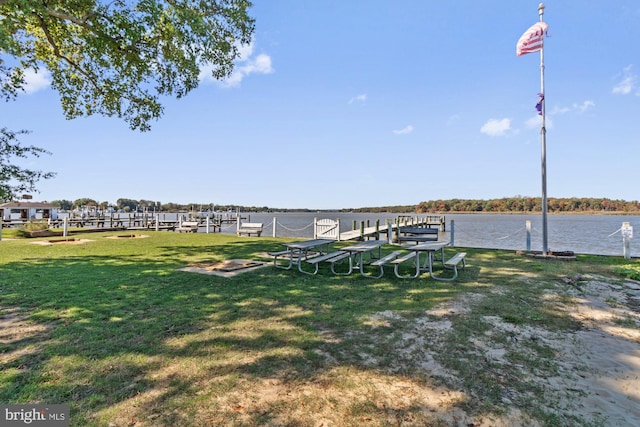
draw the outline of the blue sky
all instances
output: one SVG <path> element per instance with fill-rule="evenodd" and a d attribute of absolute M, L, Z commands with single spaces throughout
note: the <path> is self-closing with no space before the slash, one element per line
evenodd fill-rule
<path fill-rule="evenodd" d="M 324 209 L 416 204 L 425 200 L 458 198 L 477 199 L 541 195 L 541 150 L 540 123 L 535 108 L 540 87 L 539 53 L 516 57 L 516 41 L 538 18 L 538 1 L 487 0 L 483 1 L 255 0 L 252 10 L 257 25 L 252 46 L 245 46 L 234 77 L 222 83 L 203 78 L 201 85 L 182 100 L 166 99 L 164 116 L 146 133 L 133 132 L 118 118 L 91 117 L 65 121 L 57 97 L 42 74 L 17 101 L 0 104 L 0 126 L 33 131 L 20 142 L 43 147 L 54 154 L 26 162 L 28 167 L 57 172 L 57 178 L 41 182 L 35 200 L 91 198 L 114 203 L 119 197 L 170 202 Z M 640 3 L 636 0 L 597 1 L 591 0 L 551 0 L 545 2 L 549 36 L 545 41 L 545 78 L 547 121 L 547 193 L 549 197 L 605 197 L 614 199 L 639 200 L 640 169 Z"/>

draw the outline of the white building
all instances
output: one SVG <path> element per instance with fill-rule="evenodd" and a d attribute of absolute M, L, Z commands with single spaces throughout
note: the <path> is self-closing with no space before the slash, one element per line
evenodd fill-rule
<path fill-rule="evenodd" d="M 17 202 L 14 201 L 0 204 L 0 217 L 5 221 L 17 220 L 26 221 L 32 219 L 41 220 L 54 219 L 58 219 L 58 207 L 47 203 L 35 202 Z"/>

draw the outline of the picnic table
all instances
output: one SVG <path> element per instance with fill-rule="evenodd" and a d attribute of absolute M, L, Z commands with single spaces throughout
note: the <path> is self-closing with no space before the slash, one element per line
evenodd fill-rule
<path fill-rule="evenodd" d="M 284 243 L 286 250 L 275 252 L 270 252 L 269 255 L 274 257 L 274 267 L 287 270 L 291 269 L 294 265 L 298 266 L 299 272 L 308 273 L 301 268 L 302 260 L 307 260 L 311 254 L 323 256 L 321 255 L 329 253 L 330 245 L 336 240 L 330 239 L 314 239 L 310 240 Z M 277 262 L 279 257 L 288 258 L 288 263 L 280 264 Z"/>
<path fill-rule="evenodd" d="M 386 240 L 365 240 L 354 245 L 341 248 L 341 251 L 347 252 L 349 255 L 349 268 L 348 272 L 342 274 L 351 274 L 355 266 L 359 269 L 361 275 L 366 277 L 370 276 L 365 273 L 364 267 L 365 265 L 364 258 L 365 254 L 368 254 L 370 261 L 380 258 L 381 250 L 382 246 L 388 243 Z M 377 250 L 377 256 L 373 253 Z"/>
<path fill-rule="evenodd" d="M 402 278 L 417 278 L 423 272 L 428 271 L 431 278 L 435 280 L 452 281 L 458 276 L 457 264 L 461 263 L 465 266 L 465 259 L 466 253 L 457 253 L 450 260 L 444 261 L 444 248 L 449 245 L 448 241 L 423 243 L 405 248 L 411 252 L 406 256 L 398 259 L 394 261 L 395 266 L 394 271 L 397 277 Z M 454 274 L 453 277 L 445 277 L 434 275 L 433 268 L 433 263 L 435 259 L 435 254 L 440 250 L 440 261 L 442 262 L 443 268 L 453 270 Z M 416 269 L 415 274 L 411 275 L 400 275 L 398 269 L 401 263 L 414 258 Z M 426 258 L 422 266 L 420 262 L 420 254 L 426 253 Z"/>

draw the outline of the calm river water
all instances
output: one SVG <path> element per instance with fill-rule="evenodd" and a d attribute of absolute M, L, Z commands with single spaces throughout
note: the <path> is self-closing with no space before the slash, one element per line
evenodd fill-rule
<path fill-rule="evenodd" d="M 548 215 L 548 248 L 554 251 L 572 251 L 585 254 L 623 255 L 623 246 L 620 228 L 623 222 L 629 222 L 635 231 L 636 239 L 631 239 L 631 256 L 640 256 L 640 216 L 604 215 Z M 542 250 L 542 214 L 528 215 L 472 214 L 445 214 L 447 228 L 449 232 L 452 219 L 454 223 L 454 244 L 458 247 L 468 247 L 522 250 L 526 249 L 526 221 L 530 220 L 532 225 L 531 240 L 531 250 Z M 372 227 L 378 218 L 383 225 L 388 218 L 392 220 L 398 215 L 394 214 L 332 213 L 262 213 L 240 214 L 248 218 L 244 221 L 260 222 L 264 224 L 263 236 L 273 236 L 273 220 L 276 219 L 276 236 L 281 237 L 292 237 L 309 238 L 313 237 L 313 218 L 340 219 L 341 232 L 350 230 L 354 220 L 358 224 L 362 221 L 369 221 Z M 222 231 L 228 233 L 235 233 L 235 226 L 226 225 Z M 412 216 L 416 214 L 406 214 Z"/>

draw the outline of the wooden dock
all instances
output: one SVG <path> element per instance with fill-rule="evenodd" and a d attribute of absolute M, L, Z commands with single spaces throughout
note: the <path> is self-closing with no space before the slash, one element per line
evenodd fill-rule
<path fill-rule="evenodd" d="M 404 226 L 427 227 L 438 228 L 440 233 L 446 232 L 446 227 L 445 216 L 436 216 L 417 217 L 407 216 L 399 216 L 394 221 L 383 224 L 377 222 L 373 225 L 367 222 L 362 221 L 358 227 L 354 222 L 352 230 L 339 233 L 339 241 L 356 240 L 363 240 L 372 238 L 379 239 L 381 235 L 385 235 L 385 239 L 389 240 L 390 233 L 396 233 L 399 227 Z"/>
<path fill-rule="evenodd" d="M 49 226 L 53 228 L 63 228 L 66 220 L 68 227 L 107 231 L 108 229 L 161 231 L 162 230 L 173 231 L 178 227 L 182 221 L 194 221 L 199 223 L 199 227 L 204 228 L 208 227 L 211 232 L 221 232 L 222 226 L 230 224 L 235 224 L 239 218 L 235 216 L 217 215 L 192 217 L 188 215 L 180 215 L 176 218 L 167 219 L 165 215 L 161 214 L 114 214 L 116 215 L 99 216 L 59 218 L 49 220 Z M 6 226 L 19 226 L 23 224 L 23 221 L 16 221 L 12 224 L 2 224 Z"/>
<path fill-rule="evenodd" d="M 225 226 L 232 226 L 240 220 L 242 222 L 248 218 L 229 215 L 225 213 L 207 216 L 199 215 L 193 216 L 189 213 L 165 214 L 116 213 L 111 215 L 57 218 L 48 220 L 50 228 L 55 229 L 70 228 L 69 232 L 76 232 L 81 230 L 92 231 L 111 231 L 115 230 L 144 231 L 176 231 L 182 222 L 197 222 L 199 232 L 222 232 Z M 326 219 L 314 220 L 314 238 L 321 237 L 342 241 L 374 239 L 396 241 L 399 227 L 405 226 L 431 228 L 437 228 L 441 234 L 445 232 L 445 217 L 441 215 L 421 216 L 402 215 L 392 219 L 382 220 L 353 222 L 350 231 L 339 232 L 341 228 L 339 220 Z M 4 221 L 2 227 L 21 227 L 26 221 L 20 220 Z"/>

